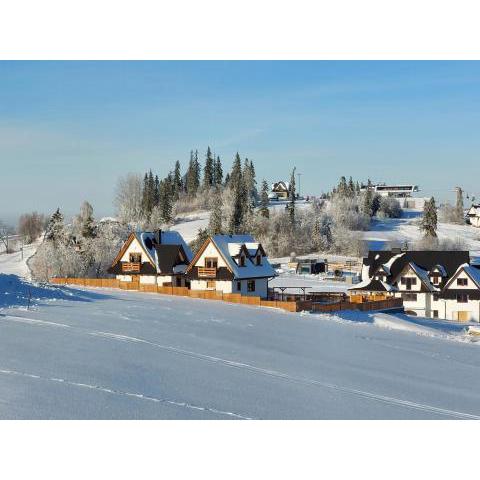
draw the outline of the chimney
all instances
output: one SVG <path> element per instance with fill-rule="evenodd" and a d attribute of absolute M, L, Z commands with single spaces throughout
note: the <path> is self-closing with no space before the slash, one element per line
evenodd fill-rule
<path fill-rule="evenodd" d="M 154 237 L 155 243 L 160 245 L 161 243 L 161 235 L 162 231 L 163 230 L 159 229 L 154 232 Z"/>

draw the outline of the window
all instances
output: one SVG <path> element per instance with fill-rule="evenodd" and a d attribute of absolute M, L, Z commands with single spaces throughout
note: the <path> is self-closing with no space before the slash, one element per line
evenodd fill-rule
<path fill-rule="evenodd" d="M 217 268 L 218 264 L 218 258 L 216 257 L 206 257 L 205 260 L 205 267 L 208 268 Z"/>
<path fill-rule="evenodd" d="M 130 263 L 141 263 L 141 253 L 130 253 L 129 256 Z"/>
<path fill-rule="evenodd" d="M 434 293 L 433 296 L 433 301 L 439 301 L 440 297 L 441 296 L 437 293 Z"/>
<path fill-rule="evenodd" d="M 417 279 L 415 278 L 411 278 L 410 280 L 412 285 L 416 285 L 417 281 Z"/>
<path fill-rule="evenodd" d="M 466 278 L 457 278 L 457 285 L 460 286 L 467 286 L 468 284 L 468 279 Z"/>
<path fill-rule="evenodd" d="M 237 281 L 237 290 L 240 291 L 241 291 L 241 282 L 239 281 Z"/>
<path fill-rule="evenodd" d="M 438 285 L 440 282 L 441 278 L 439 274 L 438 273 L 434 273 L 431 277 L 431 281 L 434 285 Z"/>
<path fill-rule="evenodd" d="M 417 294 L 411 293 L 403 293 L 402 295 L 402 299 L 405 301 L 417 301 Z"/>
<path fill-rule="evenodd" d="M 457 294 L 457 303 L 468 303 L 468 294 L 463 294 Z"/>
<path fill-rule="evenodd" d="M 433 318 L 438 318 L 439 314 L 439 311 L 437 310 L 433 310 L 432 313 Z"/>
<path fill-rule="evenodd" d="M 255 280 L 249 280 L 247 283 L 247 291 L 250 292 L 254 292 L 255 290 Z"/>
<path fill-rule="evenodd" d="M 245 265 L 245 256 L 243 255 L 241 255 L 239 259 L 239 265 L 242 267 L 246 266 Z"/>
<path fill-rule="evenodd" d="M 181 277 L 177 277 L 176 280 L 176 285 L 177 287 L 181 287 Z"/>
<path fill-rule="evenodd" d="M 261 265 L 261 262 L 262 258 L 260 254 L 257 254 L 256 259 L 256 265 L 259 266 Z"/>
<path fill-rule="evenodd" d="M 207 280 L 207 289 L 215 289 L 216 287 L 216 281 L 214 280 Z"/>

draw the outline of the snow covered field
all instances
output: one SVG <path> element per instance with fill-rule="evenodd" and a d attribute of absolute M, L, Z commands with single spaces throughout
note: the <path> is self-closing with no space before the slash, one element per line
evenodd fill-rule
<path fill-rule="evenodd" d="M 38 287 L 33 293 L 33 307 L 26 310 L 26 295 L 9 295 L 10 308 L 0 308 L 0 418 L 136 418 L 191 419 L 388 418 L 480 418 L 480 345 L 469 343 L 463 335 L 448 328 L 444 330 L 385 314 L 370 315 L 354 313 L 339 316 L 288 314 L 277 310 L 178 297 L 112 290 Z M 20 287 L 11 278 L 11 291 Z"/>

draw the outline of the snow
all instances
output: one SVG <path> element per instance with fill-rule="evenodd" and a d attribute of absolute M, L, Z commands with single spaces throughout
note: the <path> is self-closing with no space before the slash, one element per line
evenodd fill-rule
<path fill-rule="evenodd" d="M 199 228 L 203 229 L 207 228 L 209 221 L 210 212 L 199 212 L 192 214 L 188 215 L 180 216 L 176 219 L 176 224 L 171 227 L 171 230 L 176 231 L 184 238 L 185 242 L 189 243 L 197 237 Z"/>
<path fill-rule="evenodd" d="M 290 419 L 340 418 L 345 419 L 407 419 L 480 418 L 479 345 L 468 341 L 468 336 L 452 328 L 443 330 L 400 316 L 346 312 L 341 315 L 290 314 L 277 310 L 204 300 L 116 290 L 57 287 L 46 290 L 29 310 L 13 307 L 0 310 L 0 419 L 67 419 L 80 418 L 103 419 Z"/>
<path fill-rule="evenodd" d="M 390 219 L 374 220 L 372 224 L 371 230 L 362 232 L 362 237 L 368 241 L 370 250 L 381 250 L 387 248 L 391 245 L 401 246 L 406 240 L 410 244 L 421 239 L 422 235 L 418 227 L 418 221 L 421 216 L 421 212 L 407 209 L 403 211 L 403 217 L 398 219 Z M 439 240 L 448 239 L 452 240 L 461 239 L 465 244 L 467 249 L 470 250 L 472 256 L 480 256 L 480 229 L 474 227 L 470 225 L 458 225 L 439 222 L 437 232 Z"/>

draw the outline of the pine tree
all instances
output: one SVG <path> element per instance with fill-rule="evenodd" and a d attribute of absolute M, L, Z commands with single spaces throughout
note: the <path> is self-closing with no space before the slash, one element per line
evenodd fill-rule
<path fill-rule="evenodd" d="M 296 227 L 295 226 L 295 206 L 296 192 L 295 177 L 296 167 L 294 167 L 291 174 L 290 183 L 289 194 L 290 202 L 288 206 L 290 221 L 292 228 Z"/>
<path fill-rule="evenodd" d="M 153 200 L 153 204 L 152 209 L 153 211 L 153 207 L 158 206 L 160 201 L 160 182 L 158 176 L 159 175 L 155 175 L 154 189 Z"/>
<path fill-rule="evenodd" d="M 211 212 L 210 216 L 208 229 L 208 233 L 213 236 L 214 235 L 223 233 L 223 229 L 222 216 L 223 208 L 222 197 L 219 191 L 217 190 L 214 195 L 213 209 Z"/>
<path fill-rule="evenodd" d="M 195 190 L 195 194 L 197 192 L 200 185 L 201 167 L 198 158 L 198 150 L 195 150 L 193 165 L 194 168 L 193 173 L 193 181 Z"/>
<path fill-rule="evenodd" d="M 362 213 L 371 217 L 373 214 L 373 209 L 372 211 L 373 204 L 373 200 L 374 196 L 373 191 L 371 187 L 371 182 L 369 178 L 364 194 L 361 209 Z"/>
<path fill-rule="evenodd" d="M 456 221 L 460 224 L 461 224 L 465 223 L 464 218 L 464 209 L 463 196 L 463 192 L 461 188 L 457 186 L 456 190 L 457 194 L 456 199 L 456 204 L 455 213 Z"/>
<path fill-rule="evenodd" d="M 431 199 L 425 202 L 423 214 L 420 225 L 420 229 L 424 234 L 425 237 L 437 238 L 436 232 L 437 228 L 437 214 L 435 202 L 434 197 L 431 197 Z"/>
<path fill-rule="evenodd" d="M 242 228 L 245 209 L 245 192 L 242 174 L 241 160 L 237 151 L 232 167 L 229 183 L 229 187 L 233 194 L 232 214 L 229 220 L 228 231 L 231 234 L 240 233 Z"/>
<path fill-rule="evenodd" d="M 214 167 L 214 182 L 216 186 L 218 186 L 222 185 L 223 181 L 223 170 L 220 158 L 221 157 L 217 156 L 216 159 Z"/>
<path fill-rule="evenodd" d="M 233 163 L 231 173 L 229 177 L 229 184 L 230 188 L 234 189 L 235 188 L 242 182 L 242 175 L 241 160 L 239 155 L 238 152 L 237 152 Z"/>
<path fill-rule="evenodd" d="M 263 217 L 268 218 L 269 218 L 269 198 L 268 196 L 269 192 L 268 185 L 265 179 L 264 179 L 262 183 L 261 193 L 260 200 L 260 213 Z"/>
<path fill-rule="evenodd" d="M 198 160 L 198 153 L 196 150 L 195 153 L 191 150 L 190 156 L 190 160 L 186 178 L 186 188 L 187 194 L 191 197 L 196 195 L 200 182 L 200 168 Z"/>
<path fill-rule="evenodd" d="M 225 177 L 224 187 L 228 187 L 230 182 L 230 174 L 228 171 Z"/>
<path fill-rule="evenodd" d="M 165 179 L 160 182 L 160 204 L 159 204 L 161 211 L 161 215 L 164 223 L 170 223 L 172 220 L 172 200 L 171 187 L 167 179 Z"/>
<path fill-rule="evenodd" d="M 59 208 L 58 208 L 51 217 L 48 223 L 46 230 L 45 239 L 50 240 L 57 244 L 58 243 L 65 243 L 64 217 L 61 213 Z"/>
<path fill-rule="evenodd" d="M 245 205 L 244 203 L 245 214 L 251 214 L 255 206 L 256 200 L 256 196 L 255 177 L 254 179 L 255 172 L 252 163 L 246 158 L 244 162 L 243 170 L 242 172 L 243 186 L 245 193 Z"/>
<path fill-rule="evenodd" d="M 348 196 L 352 198 L 355 194 L 355 186 L 353 181 L 352 176 L 349 177 L 348 188 Z"/>
<path fill-rule="evenodd" d="M 204 167 L 203 187 L 208 190 L 210 188 L 214 185 L 214 159 L 212 155 L 210 147 L 207 148 L 206 159 Z"/>
<path fill-rule="evenodd" d="M 93 216 L 93 207 L 86 200 L 82 205 L 80 211 L 79 220 L 80 222 L 81 236 L 86 239 L 95 237 L 95 226 Z"/>
<path fill-rule="evenodd" d="M 348 196 L 348 185 L 345 176 L 342 176 L 340 179 L 337 189 L 337 194 L 338 192 L 339 196 L 344 197 Z"/>
<path fill-rule="evenodd" d="M 177 200 L 181 191 L 182 191 L 183 187 L 181 172 L 180 162 L 177 160 L 175 164 L 174 173 L 174 177 L 173 181 L 174 185 L 174 199 Z"/>

